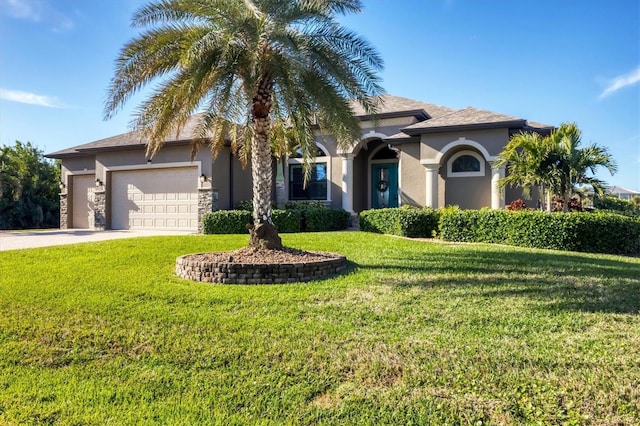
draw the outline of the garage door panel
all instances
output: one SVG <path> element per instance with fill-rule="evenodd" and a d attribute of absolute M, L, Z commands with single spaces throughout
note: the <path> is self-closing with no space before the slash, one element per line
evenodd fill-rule
<path fill-rule="evenodd" d="M 197 230 L 198 199 L 197 188 L 198 177 L 197 168 L 193 167 L 179 168 L 112 172 L 112 229 L 184 229 Z"/>

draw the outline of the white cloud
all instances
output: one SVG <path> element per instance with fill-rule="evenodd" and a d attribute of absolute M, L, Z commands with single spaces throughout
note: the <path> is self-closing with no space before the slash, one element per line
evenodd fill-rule
<path fill-rule="evenodd" d="M 53 7 L 50 0 L 0 0 L 0 5 L 7 15 L 13 18 L 27 20 L 36 23 L 43 23 L 50 26 L 54 32 L 62 32 L 71 30 L 74 25 L 73 20 Z"/>
<path fill-rule="evenodd" d="M 14 90 L 9 90 L 0 88 L 0 99 L 15 102 L 52 108 L 64 108 L 64 105 L 54 97 L 39 95 L 32 93 Z"/>
<path fill-rule="evenodd" d="M 631 86 L 640 82 L 640 66 L 632 71 L 624 75 L 619 76 L 609 81 L 608 85 L 600 95 L 598 99 L 602 99 L 620 90 L 625 87 Z"/>

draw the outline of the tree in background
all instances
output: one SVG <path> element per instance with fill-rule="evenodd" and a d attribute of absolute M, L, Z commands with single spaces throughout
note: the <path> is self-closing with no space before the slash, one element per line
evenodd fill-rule
<path fill-rule="evenodd" d="M 382 67 L 382 59 L 367 42 L 341 25 L 336 16 L 361 11 L 361 0 L 163 0 L 150 3 L 137 11 L 132 20 L 133 26 L 150 28 L 124 46 L 117 61 L 105 108 L 108 119 L 134 94 L 155 80 L 159 83 L 146 101 L 140 105 L 132 126 L 145 137 L 150 155 L 156 152 L 169 135 L 182 127 L 197 112 L 203 111 L 193 137 L 196 141 L 210 143 L 214 154 L 230 138 L 235 150 L 250 154 L 253 186 L 253 222 L 250 246 L 262 248 L 280 248 L 281 242 L 271 217 L 272 171 L 271 135 L 285 119 L 300 146 L 307 176 L 316 151 L 315 132 L 334 135 L 339 146 L 349 145 L 360 137 L 359 121 L 354 115 L 351 101 L 358 102 L 369 115 L 376 112 L 377 95 L 382 93 L 377 73 Z"/>
<path fill-rule="evenodd" d="M 552 148 L 548 161 L 553 166 L 552 173 L 552 187 L 556 195 L 563 198 L 563 211 L 567 211 L 569 201 L 578 185 L 590 185 L 596 194 L 601 195 L 605 193 L 605 182 L 592 176 L 598 167 L 604 167 L 613 175 L 617 170 L 616 164 L 606 147 L 601 147 L 596 144 L 591 144 L 581 149 L 581 131 L 575 123 L 564 123 L 549 136 Z"/>
<path fill-rule="evenodd" d="M 30 142 L 24 143 L 16 141 L 15 146 L 0 146 L 0 229 L 27 229 L 32 228 L 59 227 L 59 194 L 60 168 L 58 164 L 52 162 L 45 158 L 42 151 L 33 146 Z"/>
<path fill-rule="evenodd" d="M 506 167 L 508 172 L 507 176 L 499 181 L 499 185 L 502 190 L 507 185 L 521 188 L 526 198 L 531 198 L 531 190 L 537 187 L 541 207 L 544 203 L 546 193 L 546 205 L 550 207 L 551 193 L 551 187 L 553 168 L 549 162 L 549 158 L 552 147 L 549 139 L 534 132 L 519 132 L 513 136 L 498 157 L 495 164 L 501 167 Z"/>
<path fill-rule="evenodd" d="M 606 148 L 593 144 L 581 148 L 581 132 L 575 123 L 564 123 L 545 138 L 534 132 L 521 132 L 513 136 L 505 148 L 498 156 L 497 164 L 507 167 L 508 175 L 498 183 L 503 188 L 507 185 L 521 187 L 527 197 L 532 187 L 538 186 L 542 194 L 546 189 L 546 209 L 550 211 L 552 195 L 563 199 L 563 211 L 567 211 L 570 199 L 579 185 L 590 185 L 596 194 L 603 194 L 606 183 L 588 174 L 595 174 L 596 169 L 601 166 L 606 168 L 613 175 L 617 170 L 616 164 Z"/>

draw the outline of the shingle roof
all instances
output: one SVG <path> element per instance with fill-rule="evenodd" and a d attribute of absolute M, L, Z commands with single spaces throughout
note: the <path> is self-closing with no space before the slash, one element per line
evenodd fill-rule
<path fill-rule="evenodd" d="M 59 158 L 89 153 L 96 150 L 126 148 L 141 148 L 146 146 L 146 142 L 143 138 L 140 132 L 129 132 L 106 138 L 47 154 L 46 157 L 55 158 Z M 164 143 L 185 143 L 191 141 L 200 114 L 197 114 L 190 118 L 179 133 L 173 133 L 173 136 L 166 139 Z"/>
<path fill-rule="evenodd" d="M 409 134 L 417 134 L 444 128 L 479 127 L 477 128 L 512 126 L 524 126 L 527 120 L 507 115 L 470 107 L 468 107 L 439 117 L 417 123 L 407 127 L 403 131 Z"/>
<path fill-rule="evenodd" d="M 416 141 L 415 137 L 423 133 L 451 130 L 474 128 L 478 129 L 487 128 L 505 127 L 536 130 L 551 130 L 553 126 L 528 121 L 516 117 L 470 107 L 458 110 L 424 102 L 392 95 L 383 95 L 379 97 L 381 103 L 377 115 L 380 118 L 399 116 L 414 116 L 420 121 L 401 130 L 403 131 L 387 139 L 391 142 Z M 60 158 L 85 154 L 100 150 L 112 149 L 141 148 L 146 146 L 146 142 L 138 132 L 130 132 L 80 145 L 45 155 L 51 158 Z M 192 117 L 178 133 L 167 139 L 165 143 L 173 144 L 190 143 L 200 113 Z M 352 102 L 352 107 L 355 114 L 363 119 L 369 118 L 362 107 L 356 102 Z"/>
<path fill-rule="evenodd" d="M 436 118 L 452 112 L 455 110 L 449 108 L 437 105 L 398 96 L 385 94 L 379 97 L 380 105 L 377 114 L 378 116 L 391 115 L 395 113 L 418 112 L 422 111 L 426 112 L 429 117 Z M 367 117 L 368 116 L 360 105 L 355 100 L 351 104 L 355 115 L 363 117 Z"/>

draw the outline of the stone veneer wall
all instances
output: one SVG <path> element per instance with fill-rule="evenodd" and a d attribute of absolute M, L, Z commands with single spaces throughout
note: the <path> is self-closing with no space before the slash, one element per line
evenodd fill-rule
<path fill-rule="evenodd" d="M 94 192 L 94 220 L 93 229 L 98 230 L 106 230 L 106 191 L 104 185 L 96 188 Z"/>
<path fill-rule="evenodd" d="M 194 260 L 190 257 L 197 255 L 185 255 L 176 259 L 176 275 L 182 278 L 196 281 L 227 284 L 269 284 L 301 282 L 324 278 L 338 273 L 346 269 L 347 263 L 346 257 L 340 256 L 330 259 L 312 262 L 285 264 L 250 264 L 227 262 L 217 262 Z"/>
<path fill-rule="evenodd" d="M 60 218 L 60 229 L 68 229 L 68 196 L 66 192 L 64 193 L 59 193 Z"/>
<path fill-rule="evenodd" d="M 217 210 L 218 192 L 214 189 L 210 188 L 199 188 L 198 193 L 198 232 L 202 232 L 202 218 L 205 213 Z"/>

